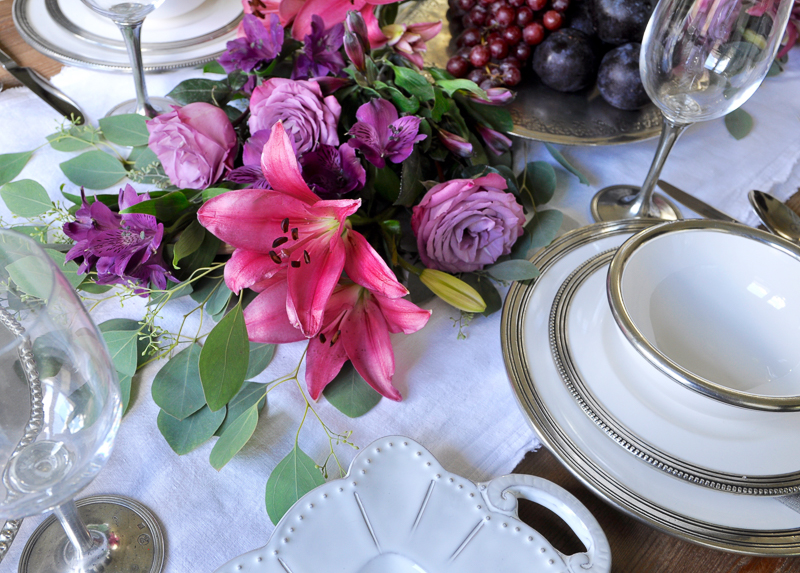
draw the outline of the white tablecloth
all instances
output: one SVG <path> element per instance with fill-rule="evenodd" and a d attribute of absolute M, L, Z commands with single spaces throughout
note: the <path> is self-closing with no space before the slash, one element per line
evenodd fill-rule
<path fill-rule="evenodd" d="M 156 430 L 157 408 L 150 396 L 150 384 L 161 363 L 155 363 L 137 376 L 134 402 L 124 418 L 110 462 L 83 494 L 117 493 L 136 498 L 154 510 L 165 527 L 167 542 L 166 573 L 212 571 L 230 559 L 267 542 L 272 527 L 264 507 L 265 484 L 270 471 L 290 451 L 303 406 L 297 387 L 287 383 L 270 394 L 269 415 L 261 419 L 251 442 L 219 473 L 207 463 L 212 441 L 185 457 L 176 456 Z M 525 453 L 539 444 L 517 407 L 505 373 L 499 339 L 500 314 L 477 318 L 466 328 L 467 340 L 457 340 L 456 311 L 434 300 L 432 320 L 419 334 L 393 337 L 397 366 L 395 383 L 405 398 L 400 404 L 385 400 L 364 417 L 350 421 L 322 400 L 316 408 L 335 431 L 353 430 L 352 439 L 362 447 L 384 434 L 405 434 L 425 444 L 449 470 L 479 481 L 510 472 Z M 800 175 L 795 169 L 800 153 L 800 100 L 800 55 L 794 53 L 788 72 L 768 80 L 744 107 L 756 120 L 750 136 L 739 142 L 727 133 L 721 120 L 699 124 L 688 129 L 668 160 L 663 178 L 697 195 L 743 221 L 755 223 L 745 195 L 750 188 L 760 188 L 786 198 L 800 186 Z M 589 200 L 596 189 L 610 184 L 642 182 L 654 152 L 655 140 L 621 146 L 592 148 L 563 148 L 563 154 L 589 177 L 591 187 L 583 186 L 559 167 L 557 191 L 552 205 L 565 213 L 565 230 L 590 223 Z M 0 154 L 36 148 L 58 126 L 57 114 L 22 87 L 0 92 Z M 130 76 L 66 68 L 52 81 L 82 106 L 93 122 L 133 89 Z M 59 186 L 65 182 L 65 191 L 78 192 L 57 167 L 70 156 L 45 147 L 38 151 L 19 177 L 35 179 L 45 186 L 53 199 L 59 199 Z M 274 362 L 258 380 L 269 381 L 296 367 L 304 344 L 280 346 Z M 329 446 L 318 424 L 311 419 L 300 435 L 300 446 L 316 460 L 323 460 Z M 115 302 L 100 307 L 94 314 L 98 322 L 114 316 L 141 318 L 143 305 L 138 300 L 121 307 Z M 201 75 L 196 69 L 148 78 L 151 94 L 164 94 L 184 78 Z M 0 568 L 7 572 L 15 568 L 24 542 L 42 518 L 26 518 L 18 539 Z M 175 326 L 189 305 L 177 300 L 165 313 L 166 327 Z M 529 158 L 554 162 L 540 143 L 528 145 Z M 345 464 L 355 452 L 340 448 Z M 0 214 L 9 221 L 5 207 L 0 204 Z"/>

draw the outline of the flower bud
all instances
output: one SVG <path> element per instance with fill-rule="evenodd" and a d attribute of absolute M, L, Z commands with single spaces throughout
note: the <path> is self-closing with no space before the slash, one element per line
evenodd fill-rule
<path fill-rule="evenodd" d="M 460 136 L 445 130 L 441 129 L 438 132 L 438 136 L 447 149 L 459 156 L 464 157 L 471 157 L 473 154 L 473 145 Z"/>
<path fill-rule="evenodd" d="M 486 304 L 479 293 L 469 285 L 460 279 L 448 273 L 433 269 L 425 268 L 420 275 L 420 280 L 437 296 L 449 304 L 465 312 L 476 313 L 483 312 L 486 308 Z"/>
<path fill-rule="evenodd" d="M 346 32 L 353 34 L 357 38 L 361 45 L 363 52 L 369 53 L 370 49 L 370 45 L 367 27 L 363 17 L 360 12 L 351 10 L 346 14 L 345 25 Z"/>
<path fill-rule="evenodd" d="M 485 90 L 488 97 L 488 99 L 484 99 L 470 93 L 470 99 L 475 102 L 487 105 L 505 105 L 512 102 L 516 96 L 515 92 L 506 88 L 500 87 L 493 87 Z"/>
<path fill-rule="evenodd" d="M 488 149 L 496 155 L 501 155 L 510 149 L 512 145 L 512 140 L 502 133 L 480 124 L 477 125 L 477 130 L 483 139 Z"/>
<path fill-rule="evenodd" d="M 366 57 L 364 47 L 355 34 L 349 32 L 345 32 L 343 42 L 345 52 L 357 71 L 364 73 L 366 69 Z"/>

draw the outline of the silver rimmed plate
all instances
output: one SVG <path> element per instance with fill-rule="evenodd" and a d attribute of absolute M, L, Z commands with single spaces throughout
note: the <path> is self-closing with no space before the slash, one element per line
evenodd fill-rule
<path fill-rule="evenodd" d="M 14 0 L 12 11 L 14 22 L 21 36 L 34 48 L 57 61 L 76 66 L 108 70 L 130 71 L 128 56 L 118 31 L 112 22 L 94 13 L 79 0 Z M 236 29 L 242 17 L 241 3 L 227 0 L 201 0 L 198 5 L 186 13 L 167 18 L 159 18 L 156 11 L 145 19 L 142 31 L 142 49 L 145 71 L 150 73 L 200 65 L 214 59 L 225 50 L 227 42 L 236 38 Z"/>
<path fill-rule="evenodd" d="M 542 441 L 576 477 L 603 499 L 647 524 L 692 542 L 719 549 L 759 555 L 800 555 L 800 514 L 772 497 L 743 495 L 703 487 L 674 477 L 641 461 L 616 444 L 583 412 L 562 381 L 551 352 L 548 331 L 550 308 L 557 292 L 564 280 L 581 264 L 593 256 L 621 245 L 624 239 L 654 223 L 634 220 L 600 223 L 581 228 L 561 237 L 533 260 L 543 273 L 530 285 L 514 284 L 508 293 L 503 311 L 501 337 L 507 370 L 520 407 Z"/>
<path fill-rule="evenodd" d="M 678 385 L 640 356 L 620 331 L 611 313 L 606 292 L 607 271 L 616 248 L 589 259 L 572 272 L 556 293 L 551 309 L 549 328 L 551 348 L 561 378 L 586 415 L 615 442 L 640 459 L 669 474 L 703 486 L 752 495 L 785 495 L 800 492 L 800 460 L 782 454 L 792 449 L 800 432 L 800 417 L 797 413 L 779 414 L 749 410 L 717 402 Z"/>

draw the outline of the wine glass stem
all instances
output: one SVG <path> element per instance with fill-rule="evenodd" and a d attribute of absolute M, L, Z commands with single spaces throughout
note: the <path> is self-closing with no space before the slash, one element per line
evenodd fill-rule
<path fill-rule="evenodd" d="M 664 164 L 675 142 L 686 127 L 691 124 L 683 123 L 676 123 L 667 118 L 663 117 L 661 134 L 654 159 L 644 182 L 631 205 L 630 212 L 635 213 L 635 217 L 647 217 L 651 215 L 651 199 Z"/>
<path fill-rule="evenodd" d="M 74 501 L 70 500 L 54 509 L 54 513 L 61 525 L 72 547 L 64 546 L 64 557 L 74 573 L 81 573 L 102 570 L 104 565 L 108 563 L 110 556 L 108 538 L 99 531 L 90 532 L 82 521 Z"/>
<path fill-rule="evenodd" d="M 135 113 L 151 118 L 155 117 L 159 114 L 150 103 L 146 89 L 141 48 L 141 33 L 142 21 L 131 23 L 117 22 L 117 25 L 122 33 L 130 60 L 136 92 L 137 107 Z"/>

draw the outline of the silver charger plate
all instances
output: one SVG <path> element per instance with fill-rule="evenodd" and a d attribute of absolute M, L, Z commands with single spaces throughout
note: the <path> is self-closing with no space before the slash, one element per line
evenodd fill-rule
<path fill-rule="evenodd" d="M 531 284 L 514 284 L 505 299 L 501 326 L 501 340 L 507 372 L 521 410 L 544 444 L 571 473 L 597 495 L 612 505 L 651 526 L 691 542 L 718 549 L 756 555 L 800 555 L 800 514 L 775 498 L 736 494 L 704 487 L 679 479 L 641 461 L 618 446 L 583 412 L 561 380 L 551 352 L 548 336 L 549 311 L 560 284 L 582 263 L 595 255 L 620 246 L 623 241 L 653 222 L 632 220 L 599 223 L 578 229 L 561 237 L 533 260 L 543 273 Z"/>
<path fill-rule="evenodd" d="M 626 143 L 648 139 L 656 136 L 661 132 L 662 115 L 654 104 L 649 104 L 640 110 L 628 111 L 617 109 L 605 102 L 595 88 L 573 93 L 561 93 L 544 86 L 530 69 L 523 72 L 523 81 L 514 88 L 517 93 L 516 101 L 507 106 L 515 123 L 512 134 L 522 138 L 560 144 L 579 145 L 605 145 Z M 459 33 L 463 30 L 460 21 L 451 22 L 448 18 L 448 0 L 417 0 L 402 7 L 398 22 L 425 22 L 443 20 L 442 32 L 428 43 L 425 60 L 428 65 L 444 68 L 450 56 L 456 52 L 455 41 Z"/>
<path fill-rule="evenodd" d="M 59 0 L 13 0 L 12 15 L 16 28 L 25 41 L 38 51 L 60 62 L 73 66 L 112 71 L 131 71 L 125 46 L 121 39 L 112 38 L 92 30 L 91 23 L 84 23 L 70 11 L 64 9 Z M 206 0 L 196 10 L 203 10 L 205 23 L 192 22 L 198 29 L 197 33 L 178 40 L 156 41 L 148 40 L 146 18 L 143 31 L 142 52 L 145 71 L 149 73 L 164 72 L 180 68 L 198 66 L 213 60 L 225 50 L 227 42 L 236 38 L 236 29 L 243 16 L 241 6 L 231 7 L 230 0 Z M 175 18 L 175 30 L 183 27 L 182 20 Z M 89 8 L 81 5 L 79 9 L 89 12 Z M 161 30 L 157 36 L 163 36 L 165 32 Z"/>

